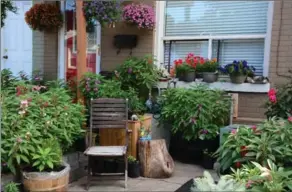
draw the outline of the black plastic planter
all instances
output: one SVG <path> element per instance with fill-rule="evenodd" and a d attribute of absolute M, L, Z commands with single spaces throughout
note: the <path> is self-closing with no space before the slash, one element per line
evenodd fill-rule
<path fill-rule="evenodd" d="M 117 171 L 115 172 L 120 173 L 124 173 L 125 171 L 125 162 L 122 160 L 118 160 L 116 161 L 117 167 Z"/>
<path fill-rule="evenodd" d="M 208 154 L 204 154 L 203 157 L 202 166 L 206 169 L 213 169 L 215 161 L 215 159 L 209 155 Z"/>
<path fill-rule="evenodd" d="M 140 177 L 140 164 L 138 163 L 128 163 L 128 176 L 132 178 L 136 178 Z"/>

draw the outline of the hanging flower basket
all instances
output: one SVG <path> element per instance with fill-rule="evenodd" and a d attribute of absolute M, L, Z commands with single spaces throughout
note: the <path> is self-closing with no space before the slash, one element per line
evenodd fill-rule
<path fill-rule="evenodd" d="M 133 4 L 126 5 L 123 9 L 123 20 L 130 24 L 135 25 L 140 29 L 142 28 L 145 29 L 153 29 L 155 25 L 155 15 L 153 7 L 150 6 L 142 3 L 136 4 L 133 3 Z"/>
<path fill-rule="evenodd" d="M 84 1 L 83 4 L 83 10 L 87 25 L 91 25 L 94 23 L 99 22 L 101 26 L 103 26 L 107 25 L 110 27 L 115 27 L 115 23 L 119 21 L 122 12 L 121 7 L 121 2 L 119 1 Z"/>
<path fill-rule="evenodd" d="M 55 31 L 62 27 L 63 23 L 63 16 L 61 11 L 59 7 L 55 4 L 42 3 L 40 4 L 36 4 L 32 6 L 30 10 L 25 13 L 25 20 L 28 25 L 34 30 L 45 31 Z"/>

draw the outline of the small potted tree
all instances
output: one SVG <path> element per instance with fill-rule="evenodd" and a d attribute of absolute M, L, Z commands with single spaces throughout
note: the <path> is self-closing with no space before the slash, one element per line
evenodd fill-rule
<path fill-rule="evenodd" d="M 203 74 L 203 81 L 208 83 L 212 83 L 216 81 L 217 81 L 218 77 L 218 71 L 217 71 L 219 66 L 216 60 L 217 59 L 212 59 L 214 60 L 206 60 L 206 62 L 202 65 L 201 66 Z"/>
<path fill-rule="evenodd" d="M 132 156 L 128 156 L 128 176 L 132 178 L 135 178 L 140 177 L 140 166 L 139 162 L 136 158 Z"/>
<path fill-rule="evenodd" d="M 234 60 L 233 63 L 222 66 L 219 68 L 221 72 L 225 73 L 223 74 L 228 74 L 232 83 L 239 84 L 244 83 L 245 79 L 246 81 L 247 76 L 253 76 L 255 69 L 253 66 L 249 66 L 245 60 L 239 61 Z"/>

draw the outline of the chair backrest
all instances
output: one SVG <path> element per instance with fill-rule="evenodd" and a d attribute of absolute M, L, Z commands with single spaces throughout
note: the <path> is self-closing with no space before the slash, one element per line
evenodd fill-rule
<path fill-rule="evenodd" d="M 111 128 L 125 129 L 126 134 L 126 145 L 128 145 L 128 133 L 127 135 L 128 129 L 128 99 L 103 98 L 100 98 L 96 99 L 91 99 L 90 124 L 90 135 L 89 141 L 90 139 L 89 145 L 92 146 L 92 134 L 93 130 Z"/>

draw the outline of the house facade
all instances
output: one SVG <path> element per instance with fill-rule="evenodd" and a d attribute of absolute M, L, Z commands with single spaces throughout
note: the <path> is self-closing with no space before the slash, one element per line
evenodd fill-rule
<path fill-rule="evenodd" d="M 256 122 L 264 118 L 265 109 L 263 105 L 267 97 L 266 93 L 270 87 L 288 82 L 289 72 L 292 67 L 290 60 L 292 59 L 292 1 L 288 0 L 270 1 L 164 1 L 154 1 L 150 0 L 142 2 L 154 6 L 156 10 L 156 27 L 153 31 L 141 30 L 123 23 L 117 23 L 114 28 L 98 26 L 87 34 L 87 67 L 89 71 L 97 72 L 113 70 L 129 56 L 130 50 L 124 49 L 119 54 L 113 44 L 113 39 L 115 35 L 133 34 L 138 36 L 138 46 L 132 50 L 132 56 L 142 56 L 146 54 L 154 54 L 158 60 L 157 64 L 171 65 L 174 59 L 180 58 L 191 52 L 209 58 L 217 58 L 222 65 L 237 59 L 245 59 L 252 65 L 256 67 L 258 75 L 268 76 L 270 85 L 247 86 L 243 91 L 238 92 L 238 121 Z M 30 31 L 23 21 L 20 30 L 13 29 L 13 23 L 17 18 L 20 24 L 26 10 L 34 3 L 38 3 L 40 1 L 17 1 L 20 12 L 17 16 L 11 16 L 6 20 L 7 25 L 2 31 L 6 40 L 2 46 L 7 49 L 2 51 L 2 55 L 9 55 L 16 47 L 10 46 L 21 40 L 10 37 L 11 31 L 17 32 L 14 37 L 19 36 L 21 31 L 27 33 L 21 44 L 22 49 L 17 53 L 21 59 L 31 51 L 31 57 L 26 59 L 27 66 L 22 66 L 18 68 L 29 70 L 41 70 L 45 75 L 47 79 L 65 78 L 67 70 L 76 68 L 76 25 L 73 0 L 67 0 L 59 2 L 46 2 L 50 3 L 58 3 L 64 13 L 65 21 L 63 28 L 54 33 Z M 11 63 L 6 60 L 6 68 Z"/>

